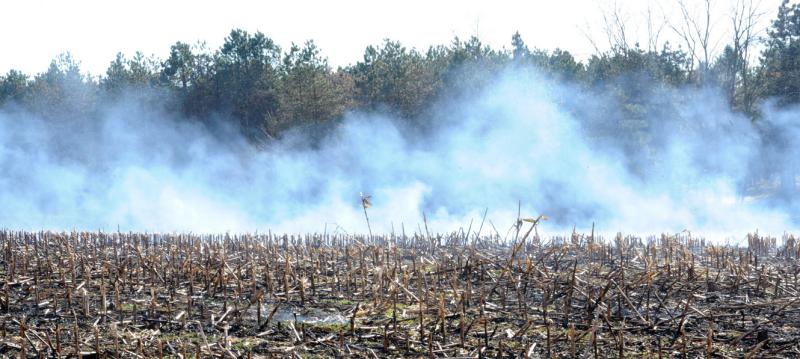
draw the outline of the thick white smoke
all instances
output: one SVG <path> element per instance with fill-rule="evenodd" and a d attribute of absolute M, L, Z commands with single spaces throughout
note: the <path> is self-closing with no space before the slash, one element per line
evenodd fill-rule
<path fill-rule="evenodd" d="M 454 231 L 473 222 L 475 231 L 486 207 L 489 211 L 483 234 L 497 230 L 503 235 L 516 218 L 518 202 L 525 216 L 545 214 L 551 218 L 542 229 L 552 233 L 596 225 L 599 231 L 650 234 L 688 230 L 713 237 L 738 236 L 757 229 L 774 234 L 793 229 L 791 205 L 755 198 L 758 192 L 771 193 L 769 182 L 756 191 L 746 190 L 761 163 L 791 160 L 791 142 L 777 151 L 747 117 L 730 112 L 722 96 L 709 89 L 656 89 L 650 101 L 663 101 L 670 110 L 643 114 L 649 126 L 640 132 L 650 146 L 619 146 L 620 118 L 613 117 L 619 104 L 598 91 L 550 81 L 532 71 L 516 69 L 506 72 L 483 91 L 456 101 L 441 101 L 433 110 L 436 122 L 427 132 L 408 131 L 402 122 L 379 114 L 351 113 L 321 143 L 305 147 L 302 134 L 293 135 L 265 149 L 256 149 L 231 130 L 220 126 L 212 130 L 191 120 L 174 118 L 156 107 L 144 106 L 140 96 L 104 105 L 100 123 L 53 124 L 9 106 L 0 110 L 0 226 L 15 229 L 174 231 L 212 232 L 231 231 L 329 232 L 367 233 L 359 193 L 370 193 L 374 206 L 369 211 L 373 232 L 419 232 L 425 212 L 431 232 Z M 765 110 L 763 120 L 791 139 L 796 111 Z"/>

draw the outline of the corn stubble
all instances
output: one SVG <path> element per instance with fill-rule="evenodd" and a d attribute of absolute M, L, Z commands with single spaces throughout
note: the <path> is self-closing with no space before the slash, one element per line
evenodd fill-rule
<path fill-rule="evenodd" d="M 778 240 L 750 233 L 746 247 L 714 245 L 686 234 L 645 238 L 618 237 L 607 239 L 574 233 L 568 237 L 540 238 L 534 229 L 541 218 L 519 220 L 514 241 L 471 233 L 354 236 L 342 235 L 200 235 L 192 234 L 0 232 L 2 282 L 0 355 L 11 357 L 337 357 L 650 357 L 800 357 L 800 298 L 798 294 L 800 243 L 790 235 Z"/>

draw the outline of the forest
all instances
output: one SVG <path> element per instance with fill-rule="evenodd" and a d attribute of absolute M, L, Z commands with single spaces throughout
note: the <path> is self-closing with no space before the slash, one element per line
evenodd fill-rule
<path fill-rule="evenodd" d="M 67 52 L 57 57 L 43 73 L 27 74 L 13 69 L 0 76 L 0 105 L 9 111 L 24 110 L 53 122 L 91 121 L 105 102 L 131 96 L 198 123 L 211 124 L 221 119 L 256 143 L 269 142 L 296 128 L 310 129 L 310 135 L 320 135 L 348 112 L 384 112 L 403 120 L 413 129 L 424 129 L 438 121 L 431 105 L 485 88 L 498 74 L 511 68 L 534 68 L 545 77 L 612 96 L 624 110 L 587 116 L 586 121 L 605 121 L 626 138 L 637 139 L 637 128 L 622 125 L 633 118 L 648 122 L 646 115 L 665 105 L 648 100 L 658 88 L 712 88 L 726 98 L 731 109 L 757 122 L 764 103 L 784 107 L 800 103 L 800 5 L 785 1 L 765 33 L 756 29 L 756 9 L 742 5 L 728 20 L 733 24 L 731 32 L 723 37 L 723 50 L 712 54 L 708 27 L 689 17 L 682 24 L 662 25 L 661 32 L 672 30 L 680 41 L 659 43 L 652 34 L 650 44 L 628 43 L 623 25 L 607 19 L 609 49 L 580 60 L 564 49 L 544 50 L 528 46 L 518 33 L 512 35 L 509 48 L 496 49 L 482 43 L 478 37 L 454 38 L 450 43 L 417 50 L 391 40 L 366 47 L 361 61 L 334 69 L 312 39 L 283 49 L 266 34 L 235 29 L 226 36 L 220 49 L 210 49 L 203 43 L 191 44 L 179 41 L 170 47 L 166 60 L 138 52 L 132 55 L 117 54 L 103 75 L 94 76 L 83 73 L 78 61 Z M 680 98 L 668 101 L 669 105 L 680 106 Z M 569 110 L 569 100 L 562 104 Z"/>

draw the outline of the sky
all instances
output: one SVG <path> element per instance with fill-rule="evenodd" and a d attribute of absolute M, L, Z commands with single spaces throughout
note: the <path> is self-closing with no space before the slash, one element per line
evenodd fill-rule
<path fill-rule="evenodd" d="M 581 60 L 595 52 L 595 46 L 605 51 L 607 44 L 602 14 L 616 8 L 627 23 L 630 42 L 645 41 L 647 25 L 645 21 L 648 7 L 655 23 L 663 25 L 662 42 L 675 36 L 664 19 L 675 18 L 678 11 L 677 0 L 610 0 L 448 1 L 412 0 L 400 2 L 384 2 L 360 0 L 322 1 L 255 1 L 231 0 L 223 2 L 174 0 L 170 1 L 141 0 L 133 2 L 109 1 L 12 0 L 3 2 L 3 19 L 0 23 L 0 74 L 14 68 L 29 74 L 41 73 L 58 54 L 69 51 L 81 64 L 82 69 L 96 76 L 104 73 L 109 63 L 118 52 L 131 56 L 137 51 L 163 59 L 168 55 L 169 47 L 177 41 L 192 43 L 204 40 L 210 49 L 217 49 L 231 29 L 240 28 L 251 32 L 261 31 L 285 48 L 312 38 L 334 66 L 342 66 L 360 61 L 366 46 L 380 43 L 387 38 L 398 40 L 408 47 L 424 49 L 431 45 L 448 43 L 456 36 L 463 38 L 475 36 L 495 48 L 509 47 L 512 33 L 519 31 L 528 46 L 546 49 L 565 48 Z M 729 13 L 738 0 L 711 0 L 713 9 L 712 32 L 717 38 L 717 50 L 721 50 L 729 23 Z M 752 0 L 759 3 L 764 26 L 773 17 L 781 0 Z M 702 2 L 698 0 L 683 0 L 691 10 L 698 10 Z"/>

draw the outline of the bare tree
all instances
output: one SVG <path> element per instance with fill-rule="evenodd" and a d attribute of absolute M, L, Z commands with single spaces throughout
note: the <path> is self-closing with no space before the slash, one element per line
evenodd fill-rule
<path fill-rule="evenodd" d="M 660 22 L 656 23 L 654 17 L 652 9 L 649 5 L 646 12 L 647 17 L 648 45 L 648 52 L 658 52 L 659 50 L 660 44 L 659 40 L 662 32 L 667 24 L 666 20 L 663 16 Z"/>
<path fill-rule="evenodd" d="M 611 2 L 599 2 L 598 7 L 598 12 L 602 17 L 601 31 L 596 31 L 587 23 L 583 29 L 584 35 L 598 54 L 606 51 L 593 35 L 603 34 L 608 47 L 612 52 L 621 53 L 631 48 L 631 44 L 635 42 L 637 48 L 640 44 L 639 35 L 639 26 L 646 25 L 647 36 L 645 45 L 648 52 L 658 52 L 661 46 L 660 42 L 663 32 L 667 25 L 666 17 L 662 15 L 660 19 L 649 3 L 645 12 L 632 18 L 644 18 L 646 22 L 644 24 L 631 18 L 629 13 L 615 1 Z"/>
<path fill-rule="evenodd" d="M 681 13 L 681 19 L 677 21 L 671 21 L 669 24 L 670 28 L 681 38 L 686 46 L 689 55 L 699 66 L 701 76 L 703 76 L 708 68 L 710 62 L 710 58 L 717 44 L 711 44 L 712 38 L 711 33 L 713 28 L 712 21 L 712 0 L 702 0 L 702 9 L 698 12 L 688 6 L 685 0 L 675 0 Z"/>
<path fill-rule="evenodd" d="M 582 29 L 584 35 L 594 49 L 595 53 L 605 53 L 606 51 L 594 36 L 600 33 L 605 34 L 605 39 L 611 52 L 618 53 L 624 52 L 629 48 L 626 21 L 626 17 L 623 13 L 621 7 L 614 1 L 612 5 L 607 7 L 601 2 L 598 3 L 598 11 L 602 18 L 602 32 L 596 31 L 588 21 Z"/>
<path fill-rule="evenodd" d="M 730 15 L 730 20 L 732 24 L 732 45 L 733 57 L 735 62 L 730 70 L 730 75 L 733 80 L 729 85 L 729 98 L 731 103 L 735 103 L 737 88 L 741 98 L 741 103 L 742 109 L 748 112 L 752 109 L 755 96 L 750 84 L 750 74 L 748 73 L 750 66 L 751 50 L 759 35 L 764 30 L 759 28 L 765 12 L 760 10 L 761 1 L 754 2 L 751 0 L 737 0 Z"/>
<path fill-rule="evenodd" d="M 615 1 L 612 8 L 602 11 L 602 13 L 604 24 L 604 30 L 606 34 L 607 40 L 612 51 L 618 52 L 616 51 L 622 52 L 628 49 L 628 39 L 626 23 L 626 19 L 621 9 Z"/>

